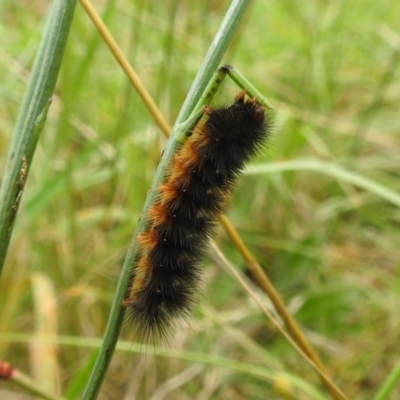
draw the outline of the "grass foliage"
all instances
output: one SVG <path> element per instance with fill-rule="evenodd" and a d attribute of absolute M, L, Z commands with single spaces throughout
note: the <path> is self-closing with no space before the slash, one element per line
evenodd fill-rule
<path fill-rule="evenodd" d="M 388 189 L 397 200 L 400 192 L 399 167 L 400 141 L 400 37 L 398 31 L 400 4 L 397 0 L 334 1 L 254 0 L 224 60 L 238 67 L 278 109 L 275 131 L 267 152 L 255 160 L 257 167 L 239 180 L 228 215 L 271 279 L 339 385 L 350 398 L 371 399 L 398 362 L 400 333 L 400 217 L 399 206 L 375 188 Z M 95 350 L 105 326 L 117 278 L 165 141 L 84 12 L 78 5 L 53 103 L 34 158 L 0 284 L 0 357 L 46 382 L 50 381 L 72 400 L 82 391 L 94 361 Z M 204 261 L 204 282 L 192 325 L 179 325 L 167 351 L 158 357 L 140 355 L 140 346 L 133 345 L 128 324 L 123 331 L 124 349 L 115 354 L 101 394 L 102 399 L 144 398 L 149 399 L 239 399 L 328 398 L 315 374 L 276 331 L 238 285 L 211 256 Z M 173 123 L 197 70 L 229 3 L 210 0 L 200 2 L 120 0 L 95 2 L 106 23 L 168 120 Z M 0 173 L 4 172 L 6 152 L 42 30 L 48 2 L 6 0 L 0 6 Z M 245 272 L 241 258 L 220 229 L 216 240 L 228 258 Z M 230 101 L 238 90 L 227 78 L 218 100 Z M 59 345 L 43 342 L 43 336 L 58 335 Z M 400 398 L 400 388 L 393 387 L 390 399 Z M 353 176 L 369 181 L 373 186 L 362 186 Z M 279 169 L 280 163 L 293 161 L 292 167 Z"/>

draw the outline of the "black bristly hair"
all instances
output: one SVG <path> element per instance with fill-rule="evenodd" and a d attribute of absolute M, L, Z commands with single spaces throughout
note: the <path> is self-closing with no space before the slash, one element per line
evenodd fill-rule
<path fill-rule="evenodd" d="M 271 129 L 271 115 L 253 99 L 245 99 L 245 89 L 237 95 L 233 104 L 229 106 L 217 107 L 205 106 L 203 116 L 190 132 L 186 142 L 180 145 L 167 168 L 163 179 L 158 188 L 155 203 L 150 207 L 146 216 L 146 229 L 137 238 L 139 249 L 134 265 L 132 290 L 128 298 L 122 304 L 130 309 L 136 333 L 143 340 L 162 338 L 166 336 L 176 317 L 189 319 L 200 277 L 200 264 L 219 214 L 225 209 L 227 197 L 235 180 L 247 161 L 257 154 L 265 143 Z"/>

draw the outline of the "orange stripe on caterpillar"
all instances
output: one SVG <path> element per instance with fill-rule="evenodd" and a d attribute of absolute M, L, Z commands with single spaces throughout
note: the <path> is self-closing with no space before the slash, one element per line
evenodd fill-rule
<path fill-rule="evenodd" d="M 135 280 L 134 278 L 132 289 L 132 293 L 136 293 L 142 289 L 145 285 L 145 280 L 148 275 L 148 271 L 150 266 L 149 261 L 147 257 L 141 257 L 135 264 Z"/>

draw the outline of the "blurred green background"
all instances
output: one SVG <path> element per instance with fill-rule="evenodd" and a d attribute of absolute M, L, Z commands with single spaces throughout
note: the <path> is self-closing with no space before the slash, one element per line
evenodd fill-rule
<path fill-rule="evenodd" d="M 400 200 L 400 103 L 400 4 L 399 0 L 309 1 L 287 0 L 253 1 L 248 11 L 223 61 L 239 68 L 277 109 L 274 131 L 267 150 L 253 163 L 278 167 L 273 171 L 241 176 L 230 201 L 228 216 L 272 280 L 340 387 L 350 398 L 371 399 L 400 357 L 400 213 L 397 201 L 387 201 L 381 188 L 368 190 L 350 181 L 351 172 L 394 191 Z M 57 89 L 29 176 L 0 285 L 0 357 L 40 380 L 58 381 L 62 392 L 74 398 L 84 385 L 94 359 L 90 338 L 99 338 L 103 334 L 119 272 L 163 147 L 166 141 L 78 3 Z M 265 318 L 240 287 L 214 259 L 205 258 L 202 288 L 192 323 L 179 325 L 169 344 L 170 354 L 165 357 L 141 356 L 131 352 L 116 352 L 100 397 L 106 399 L 248 399 L 309 398 L 294 388 L 291 376 L 269 381 L 249 371 L 233 372 L 234 360 L 292 374 L 324 392 L 315 374 Z M 93 2 L 168 121 L 173 123 L 199 66 L 230 2 L 226 1 L 162 1 L 119 0 Z M 0 174 L 4 171 L 7 149 L 42 32 L 50 1 L 2 0 L 0 10 Z M 223 357 L 227 368 L 197 364 L 173 357 L 176 350 Z M 215 239 L 229 259 L 246 273 L 245 265 L 220 228 Z M 230 102 L 239 89 L 226 79 L 216 102 Z M 39 337 L 54 333 L 60 336 L 61 345 L 42 351 Z M 75 336 L 78 346 L 61 344 L 64 336 Z M 279 164 L 296 161 L 287 171 L 279 171 Z M 122 337 L 133 342 L 128 323 Z M 310 160 L 322 161 L 316 170 L 309 169 Z M 400 388 L 396 388 L 389 399 L 400 398 Z M 340 166 L 343 176 L 331 172 Z"/>

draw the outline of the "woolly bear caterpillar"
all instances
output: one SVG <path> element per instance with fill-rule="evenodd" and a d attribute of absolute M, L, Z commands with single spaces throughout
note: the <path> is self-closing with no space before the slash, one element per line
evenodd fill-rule
<path fill-rule="evenodd" d="M 134 264 L 132 288 L 129 296 L 122 304 L 131 310 L 136 333 L 146 340 L 150 338 L 165 337 L 174 320 L 178 317 L 185 319 L 189 318 L 200 276 L 199 264 L 207 247 L 207 242 L 212 232 L 218 216 L 225 208 L 227 196 L 245 163 L 261 149 L 270 133 L 271 123 L 271 115 L 253 99 L 245 99 L 246 91 L 242 90 L 236 97 L 232 105 L 219 107 L 203 106 L 204 113 L 202 117 L 188 133 L 188 139 L 178 147 L 175 154 L 167 167 L 162 181 L 158 187 L 155 202 L 150 207 L 145 217 L 146 229 L 137 236 L 138 250 Z"/>

